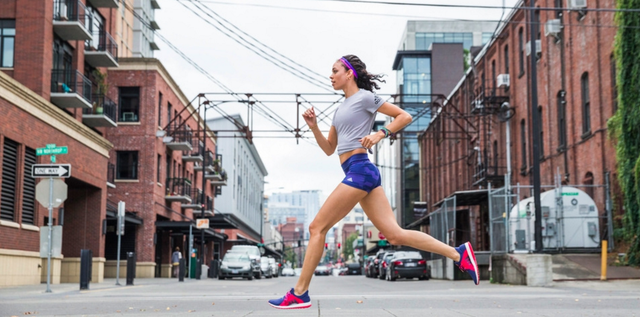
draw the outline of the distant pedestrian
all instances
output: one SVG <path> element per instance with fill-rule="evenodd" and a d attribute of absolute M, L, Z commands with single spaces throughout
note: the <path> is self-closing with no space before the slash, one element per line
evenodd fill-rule
<path fill-rule="evenodd" d="M 178 277 L 179 273 L 179 263 L 181 258 L 182 260 L 182 254 L 179 247 L 176 247 L 175 250 L 172 255 L 173 275 L 173 277 Z"/>
<path fill-rule="evenodd" d="M 309 227 L 310 236 L 301 273 L 296 285 L 281 298 L 268 301 L 271 306 L 281 309 L 309 308 L 311 304 L 308 290 L 311 279 L 323 253 L 323 246 L 327 232 L 341 219 L 347 215 L 358 202 L 364 211 L 372 222 L 385 236 L 391 244 L 409 246 L 426 251 L 443 255 L 453 260 L 460 269 L 468 273 L 477 285 L 479 281 L 479 274 L 474 253 L 470 243 L 465 243 L 456 248 L 447 245 L 420 231 L 406 230 L 399 226 L 381 184 L 380 173 L 376 166 L 369 161 L 367 151 L 383 139 L 399 131 L 412 122 L 412 116 L 402 109 L 378 97 L 372 90 L 380 88 L 375 81 L 384 82 L 381 75 L 369 74 L 365 64 L 357 56 L 347 55 L 337 60 L 333 65 L 330 78 L 333 88 L 344 92 L 345 100 L 335 111 L 328 137 L 324 136 L 318 127 L 316 115 L 313 107 L 305 111 L 302 116 L 313 133 L 318 145 L 328 157 L 337 150 L 345 177 L 324 203 Z M 371 131 L 377 112 L 393 117 L 393 121 L 372 135 Z"/>

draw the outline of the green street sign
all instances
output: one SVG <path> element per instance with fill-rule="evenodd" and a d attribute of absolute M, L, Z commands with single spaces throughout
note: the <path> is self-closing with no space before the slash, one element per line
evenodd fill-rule
<path fill-rule="evenodd" d="M 46 148 L 40 148 L 36 149 L 36 154 L 37 156 L 46 155 L 53 155 L 68 154 L 68 150 L 67 146 L 57 147 L 56 148 L 54 143 L 53 147 L 49 147 L 50 145 L 49 146 L 48 144 Z"/>

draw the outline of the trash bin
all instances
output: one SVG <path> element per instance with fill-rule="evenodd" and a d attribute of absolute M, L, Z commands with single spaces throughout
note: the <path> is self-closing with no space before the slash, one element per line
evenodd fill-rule
<path fill-rule="evenodd" d="M 213 260 L 210 262 L 209 277 L 210 278 L 217 278 L 218 276 L 219 265 L 219 261 L 217 260 Z"/>
<path fill-rule="evenodd" d="M 136 261 L 135 252 L 127 252 L 127 268 L 126 285 L 134 285 L 134 280 L 136 273 Z"/>
<path fill-rule="evenodd" d="M 206 279 L 208 276 L 209 268 L 210 267 L 205 264 L 202 264 L 201 266 L 201 270 L 200 275 L 201 279 Z"/>
<path fill-rule="evenodd" d="M 80 276 L 80 290 L 89 290 L 89 282 L 91 281 L 92 271 L 92 251 L 87 249 L 82 249 L 81 252 Z"/>

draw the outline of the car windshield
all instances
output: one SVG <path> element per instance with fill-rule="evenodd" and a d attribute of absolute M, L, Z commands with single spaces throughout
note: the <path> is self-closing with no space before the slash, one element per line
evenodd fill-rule
<path fill-rule="evenodd" d="M 237 262 L 250 261 L 249 257 L 247 254 L 235 252 L 233 253 L 227 253 L 224 257 L 223 261 L 226 262 Z"/>
<path fill-rule="evenodd" d="M 237 250 L 242 252 L 246 252 L 252 255 L 256 255 L 260 256 L 260 252 L 258 248 L 257 247 L 249 246 L 233 246 L 232 248 L 233 250 Z"/>

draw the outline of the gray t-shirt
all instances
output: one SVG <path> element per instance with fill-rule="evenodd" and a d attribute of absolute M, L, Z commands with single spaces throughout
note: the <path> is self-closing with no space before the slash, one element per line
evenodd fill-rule
<path fill-rule="evenodd" d="M 339 155 L 355 149 L 364 148 L 359 141 L 361 139 L 371 133 L 378 108 L 384 103 L 384 100 L 368 90 L 360 89 L 357 93 L 345 99 L 335 112 L 332 125 L 336 128 L 338 141 L 337 150 Z"/>

